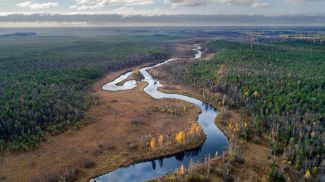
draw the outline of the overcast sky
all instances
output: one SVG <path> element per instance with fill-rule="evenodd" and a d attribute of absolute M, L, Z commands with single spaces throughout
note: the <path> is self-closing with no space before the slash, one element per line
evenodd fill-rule
<path fill-rule="evenodd" d="M 139 17 L 142 17 L 141 24 L 159 24 L 161 17 L 165 17 L 170 18 L 173 23 L 173 16 L 179 19 L 178 23 L 188 24 L 217 25 L 253 25 L 266 24 L 271 25 L 275 24 L 288 25 L 292 24 L 307 25 L 325 25 L 325 0 L 26 0 L 0 0 L 0 27 L 9 26 L 36 26 L 41 24 L 46 25 L 98 25 L 98 18 L 100 19 L 101 25 L 116 26 L 123 24 L 135 24 L 140 22 Z M 132 17 L 137 16 L 138 21 L 131 21 Z M 168 19 L 162 23 L 168 24 Z M 199 15 L 193 19 L 193 15 Z M 203 21 L 206 17 L 207 21 Z M 106 16 L 107 21 L 104 20 Z"/>

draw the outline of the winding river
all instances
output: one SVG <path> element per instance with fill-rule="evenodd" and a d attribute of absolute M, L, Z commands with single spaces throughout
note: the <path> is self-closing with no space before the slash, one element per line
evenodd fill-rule
<path fill-rule="evenodd" d="M 212 158 L 217 154 L 221 154 L 228 148 L 228 142 L 227 137 L 215 126 L 215 119 L 217 115 L 217 112 L 213 106 L 194 98 L 178 94 L 168 94 L 158 91 L 158 88 L 163 86 L 149 74 L 148 70 L 178 59 L 178 58 L 174 59 L 170 59 L 162 63 L 157 64 L 157 65 L 140 69 L 140 73 L 144 76 L 144 81 L 148 83 L 148 86 L 144 88 L 144 91 L 152 97 L 158 99 L 177 99 L 189 102 L 197 106 L 202 110 L 198 118 L 198 121 L 203 130 L 206 135 L 206 139 L 203 145 L 199 148 L 193 150 L 182 152 L 178 154 L 163 158 L 158 158 L 154 160 L 137 163 L 127 167 L 119 168 L 113 171 L 95 178 L 91 179 L 91 182 L 139 182 L 153 179 L 167 174 L 173 172 L 183 164 L 186 168 L 191 160 L 199 162 L 203 160 L 209 154 Z M 103 90 L 116 92 L 117 91 L 133 89 L 137 86 L 137 82 L 133 80 L 125 82 L 122 86 L 118 86 L 117 84 L 128 78 L 132 73 L 132 71 L 122 75 L 113 81 L 103 86 Z M 194 59 L 201 58 L 202 54 L 200 45 L 196 45 L 193 50 L 197 52 Z"/>

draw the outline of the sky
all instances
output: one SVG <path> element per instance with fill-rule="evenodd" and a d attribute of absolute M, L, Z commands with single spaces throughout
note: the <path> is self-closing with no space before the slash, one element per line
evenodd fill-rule
<path fill-rule="evenodd" d="M 325 0 L 0 0 L 0 27 L 13 26 L 94 26 L 106 25 L 108 26 L 141 25 L 210 25 L 325 25 Z"/>

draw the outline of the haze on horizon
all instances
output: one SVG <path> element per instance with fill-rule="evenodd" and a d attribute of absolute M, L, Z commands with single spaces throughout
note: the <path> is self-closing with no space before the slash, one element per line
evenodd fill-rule
<path fill-rule="evenodd" d="M 0 27 L 34 27 L 43 26 L 47 27 L 78 26 L 113 26 L 117 27 L 124 26 L 237 26 L 271 25 L 278 26 L 325 26 L 325 0 L 4 0 L 0 2 Z"/>

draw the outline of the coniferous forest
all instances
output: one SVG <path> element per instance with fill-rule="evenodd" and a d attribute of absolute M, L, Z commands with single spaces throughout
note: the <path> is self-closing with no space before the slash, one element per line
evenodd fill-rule
<path fill-rule="evenodd" d="M 139 38 L 130 36 L 130 38 L 119 39 L 111 38 L 101 38 L 97 37 L 85 40 L 74 37 L 69 37 L 65 40 L 60 37 L 23 38 L 3 38 L 0 48 L 0 131 L 0 150 L 7 148 L 13 151 L 26 150 L 38 144 L 48 133 L 53 134 L 59 133 L 67 129 L 69 125 L 77 124 L 82 117 L 94 98 L 89 93 L 89 87 L 95 80 L 101 77 L 104 73 L 141 64 L 141 63 L 166 60 L 167 56 L 154 42 L 146 41 L 143 43 Z"/>
<path fill-rule="evenodd" d="M 306 41 L 278 42 L 266 42 L 255 44 L 244 43 L 232 41 L 219 40 L 208 43 L 208 52 L 215 54 L 210 61 L 196 61 L 190 64 L 186 61 L 172 64 L 172 66 L 167 66 L 163 69 L 175 77 L 176 82 L 182 82 L 197 88 L 207 88 L 213 92 L 226 94 L 222 99 L 225 106 L 236 109 L 240 109 L 242 114 L 248 116 L 253 124 L 245 134 L 246 138 L 252 138 L 267 134 L 269 137 L 269 145 L 274 155 L 282 155 L 286 156 L 292 165 L 299 170 L 317 170 L 324 158 L 325 149 L 324 145 L 325 113 L 325 50 L 323 44 Z"/>

